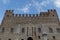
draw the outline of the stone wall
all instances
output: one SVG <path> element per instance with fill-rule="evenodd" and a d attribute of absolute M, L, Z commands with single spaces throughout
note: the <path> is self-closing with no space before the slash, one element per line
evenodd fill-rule
<path fill-rule="evenodd" d="M 14 10 L 6 10 L 2 23 L 0 27 L 0 39 L 3 40 L 11 40 L 9 39 L 14 40 L 23 40 L 21 39 L 27 40 L 30 36 L 33 40 L 44 40 L 43 36 L 44 38 L 43 34 L 44 36 L 44 34 L 48 36 L 46 36 L 47 38 L 47 40 L 60 40 L 60 33 L 57 32 L 56 28 L 60 28 L 59 20 L 57 14 L 56 10 L 48 10 L 48 12 L 40 12 L 40 14 L 17 14 L 15 15 L 13 11 Z M 53 32 L 51 33 L 49 33 L 49 28 L 52 28 L 53 30 Z M 41 28 L 41 32 L 39 34 L 38 29 L 39 28 Z M 5 28 L 4 32 L 1 32 L 3 27 L 4 28 Z M 13 30 L 15 31 L 11 32 L 11 28 L 15 29 Z M 22 28 L 24 28 L 24 33 L 22 33 Z M 53 39 L 53 37 L 54 36 L 57 38 Z M 39 38 L 38 36 L 40 36 L 40 39 Z"/>

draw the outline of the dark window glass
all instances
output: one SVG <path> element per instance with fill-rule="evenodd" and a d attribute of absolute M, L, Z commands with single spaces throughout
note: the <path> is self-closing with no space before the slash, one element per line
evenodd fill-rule
<path fill-rule="evenodd" d="M 2 29 L 2 32 L 6 31 L 5 30 L 4 26 Z"/>
<path fill-rule="evenodd" d="M 24 33 L 25 29 L 23 27 L 22 29 L 22 33 Z"/>
<path fill-rule="evenodd" d="M 10 40 L 12 39 L 7 39 Z"/>
<path fill-rule="evenodd" d="M 40 36 L 37 37 L 40 39 Z"/>
<path fill-rule="evenodd" d="M 54 40 L 55 38 L 55 36 L 51 36 L 53 37 Z"/>
<path fill-rule="evenodd" d="M 23 40 L 25 39 L 20 39 Z"/>
<path fill-rule="evenodd" d="M 11 28 L 11 32 L 15 31 L 13 30 L 15 29 Z"/>
<path fill-rule="evenodd" d="M 57 28 L 57 32 L 60 33 L 60 28 Z"/>
<path fill-rule="evenodd" d="M 51 28 L 49 28 L 49 33 L 53 33 L 53 29 Z"/>
<path fill-rule="evenodd" d="M 41 28 L 38 28 L 38 32 L 41 33 Z"/>

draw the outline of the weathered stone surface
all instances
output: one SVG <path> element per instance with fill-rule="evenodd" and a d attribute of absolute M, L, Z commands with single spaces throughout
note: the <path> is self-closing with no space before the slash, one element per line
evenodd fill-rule
<path fill-rule="evenodd" d="M 47 34 L 46 38 L 48 39 L 46 40 L 50 39 L 48 40 L 54 40 L 53 37 L 54 35 L 56 40 L 60 40 L 60 33 L 57 32 L 56 28 L 60 28 L 60 24 L 56 10 L 48 10 L 48 12 L 40 12 L 40 14 L 17 14 L 15 15 L 13 11 L 14 10 L 6 10 L 5 14 L 0 27 L 0 30 L 2 30 L 3 26 L 5 28 L 4 32 L 0 32 L 0 39 L 3 40 L 10 40 L 8 39 L 15 40 L 21 40 L 22 39 L 27 40 L 30 36 L 33 40 L 44 40 L 43 35 L 44 33 Z M 53 33 L 49 33 L 49 28 L 52 28 L 53 29 Z M 41 28 L 41 33 L 38 32 L 38 28 Z M 22 33 L 22 28 L 24 28 L 24 33 Z M 13 28 L 13 32 L 11 32 L 11 28 Z M 38 36 L 40 36 L 40 39 L 39 38 Z"/>

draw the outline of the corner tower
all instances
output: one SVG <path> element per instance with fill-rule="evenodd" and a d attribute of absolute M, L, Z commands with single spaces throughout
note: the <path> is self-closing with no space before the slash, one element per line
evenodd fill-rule
<path fill-rule="evenodd" d="M 50 17 L 51 17 L 59 23 L 59 19 L 56 11 L 55 9 L 51 10 L 53 9 L 49 10 L 48 9 L 48 13 Z"/>
<path fill-rule="evenodd" d="M 48 13 L 53 16 L 56 16 L 57 14 L 56 10 L 54 9 L 55 10 L 50 9 L 52 10 L 48 10 Z"/>
<path fill-rule="evenodd" d="M 14 15 L 14 11 L 12 10 L 6 10 L 2 23 L 2 25 L 8 25 L 11 20 L 13 19 Z"/>

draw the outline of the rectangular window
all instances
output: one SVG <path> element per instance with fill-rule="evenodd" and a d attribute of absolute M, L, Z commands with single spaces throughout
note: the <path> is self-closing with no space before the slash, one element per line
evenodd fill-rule
<path fill-rule="evenodd" d="M 41 28 L 38 28 L 38 32 L 41 33 Z"/>
<path fill-rule="evenodd" d="M 11 32 L 15 31 L 13 30 L 15 29 L 11 28 Z"/>
<path fill-rule="evenodd" d="M 49 28 L 49 33 L 53 33 L 53 29 L 51 28 Z"/>
<path fill-rule="evenodd" d="M 25 31 L 24 27 L 23 29 L 22 27 L 22 33 L 26 32 Z"/>
<path fill-rule="evenodd" d="M 57 32 L 60 33 L 60 28 L 57 28 Z"/>
<path fill-rule="evenodd" d="M 37 37 L 40 39 L 40 36 Z"/>

